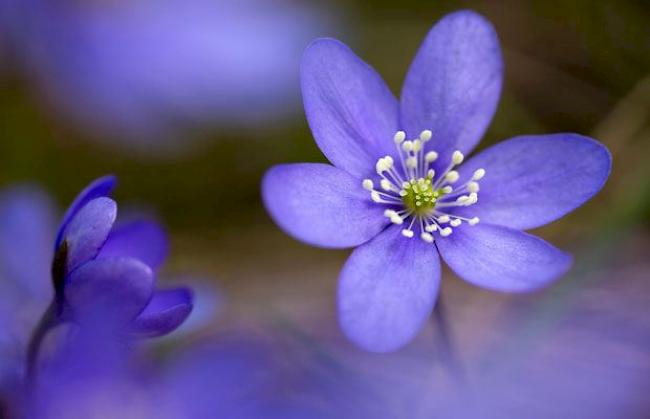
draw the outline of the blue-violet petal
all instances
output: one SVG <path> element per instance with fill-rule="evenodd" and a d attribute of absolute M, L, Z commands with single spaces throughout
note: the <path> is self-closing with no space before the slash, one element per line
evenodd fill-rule
<path fill-rule="evenodd" d="M 339 321 L 342 329 L 349 339 L 364 349 L 375 352 L 387 352 L 397 349 L 412 340 L 422 327 L 431 313 L 437 297 L 440 278 L 440 264 L 438 255 L 433 245 L 417 238 L 409 239 L 401 235 L 401 226 L 392 226 L 371 241 L 355 249 L 341 271 L 338 293 L 338 305 Z"/>

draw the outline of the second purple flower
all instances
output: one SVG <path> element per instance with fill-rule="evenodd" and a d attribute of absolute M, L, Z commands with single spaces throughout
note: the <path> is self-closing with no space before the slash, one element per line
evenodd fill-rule
<path fill-rule="evenodd" d="M 143 220 L 134 221 L 115 226 L 118 205 L 109 197 L 116 183 L 114 176 L 106 176 L 94 181 L 79 194 L 65 213 L 55 240 L 51 274 L 55 292 L 51 303 L 34 331 L 27 349 L 27 375 L 33 378 L 38 362 L 40 346 L 47 333 L 56 326 L 65 322 L 71 322 L 89 329 L 101 328 L 118 335 L 152 337 L 170 333 L 183 323 L 192 310 L 192 293 L 188 288 L 182 287 L 163 290 L 155 290 L 157 272 L 167 256 L 168 246 L 166 235 L 160 226 L 153 221 Z"/>

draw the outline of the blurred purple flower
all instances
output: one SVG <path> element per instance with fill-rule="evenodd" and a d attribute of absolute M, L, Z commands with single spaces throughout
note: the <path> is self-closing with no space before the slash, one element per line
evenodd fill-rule
<path fill-rule="evenodd" d="M 306 114 L 317 144 L 333 165 L 297 164 L 275 166 L 266 175 L 262 185 L 264 202 L 273 219 L 289 234 L 312 245 L 333 248 L 357 247 L 342 270 L 338 292 L 339 321 L 345 334 L 358 345 L 370 351 L 384 352 L 394 350 L 409 342 L 418 333 L 435 304 L 440 278 L 439 253 L 452 270 L 469 282 L 488 289 L 512 292 L 534 290 L 563 275 L 571 265 L 572 257 L 535 236 L 520 231 L 544 225 L 577 208 L 600 190 L 608 176 L 612 160 L 606 148 L 592 139 L 575 134 L 563 134 L 516 137 L 488 149 L 458 167 L 480 140 L 496 109 L 503 79 L 503 64 L 497 36 L 490 22 L 471 11 L 460 11 L 444 17 L 429 33 L 408 72 L 399 103 L 377 73 L 343 44 L 333 39 L 316 40 L 306 51 L 302 64 L 302 89 Z M 379 188 L 371 179 L 379 176 Z"/>
<path fill-rule="evenodd" d="M 52 243 L 55 233 L 55 209 L 50 197 L 38 188 L 33 186 L 13 186 L 0 192 L 0 296 L 0 388 L 5 389 L 17 381 L 22 373 L 26 346 L 31 331 L 37 323 L 39 317 L 46 309 L 53 295 L 49 269 L 52 257 Z"/>
<path fill-rule="evenodd" d="M 116 322 L 127 324 L 134 333 L 151 336 L 163 335 L 172 331 L 186 319 L 192 309 L 192 298 L 190 290 L 184 287 L 154 291 L 156 273 L 167 256 L 168 245 L 165 233 L 157 223 L 150 221 L 136 221 L 114 227 L 118 206 L 109 196 L 115 184 L 115 177 L 107 176 L 94 181 L 78 195 L 65 214 L 55 241 L 55 255 L 52 267 L 52 275 L 56 294 L 55 303 L 57 316 L 63 319 L 71 318 L 78 322 L 83 320 L 84 315 L 93 314 L 98 310 L 106 310 Z"/>
<path fill-rule="evenodd" d="M 296 381 L 285 374 L 287 370 L 285 363 L 277 357 L 277 348 L 269 342 L 249 333 L 214 337 L 167 358 L 168 365 L 152 365 L 145 353 L 133 353 L 132 348 L 122 346 L 110 336 L 94 330 L 85 329 L 67 342 L 50 362 L 43 366 L 41 379 L 36 387 L 19 401 L 16 410 L 26 412 L 39 419 L 110 418 L 146 418 L 183 419 L 206 418 L 250 419 L 259 418 L 280 419 L 329 417 L 316 414 L 317 409 L 293 397 L 290 393 L 302 394 L 302 387 L 290 387 Z"/>
<path fill-rule="evenodd" d="M 30 331 L 34 330 L 33 339 L 27 350 L 31 369 L 35 364 L 41 341 L 49 330 L 60 323 L 69 321 L 94 328 L 99 326 L 96 317 L 100 317 L 105 328 L 124 334 L 147 337 L 167 334 L 183 323 L 192 309 L 192 294 L 187 287 L 154 290 L 155 277 L 167 254 L 167 241 L 165 233 L 156 222 L 144 220 L 133 221 L 114 226 L 117 211 L 115 202 L 108 197 L 115 184 L 115 177 L 104 177 L 94 182 L 79 195 L 66 213 L 57 234 L 55 229 L 53 205 L 47 195 L 35 187 L 13 187 L 0 193 L 0 287 L 3 297 L 0 301 L 0 322 L 3 328 L 0 334 L 1 372 L 2 383 L 11 383 L 21 376 Z M 55 241 L 55 257 L 52 263 L 52 241 Z M 38 315 L 46 312 L 38 326 Z"/>
<path fill-rule="evenodd" d="M 132 2 L 109 1 L 95 2 L 28 0 L 4 0 L 4 26 L 8 26 L 16 51 L 30 75 L 55 109 L 83 127 L 90 134 L 148 152 L 152 145 L 159 149 L 187 146 L 191 127 L 226 125 L 230 127 L 245 128 L 287 115 L 298 102 L 297 84 L 300 55 L 308 41 L 316 35 L 324 19 L 322 11 L 291 1 L 245 0 L 143 0 Z"/>

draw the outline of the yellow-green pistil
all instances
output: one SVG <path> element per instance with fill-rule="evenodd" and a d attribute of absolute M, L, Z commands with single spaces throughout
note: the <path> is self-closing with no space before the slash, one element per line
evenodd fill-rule
<path fill-rule="evenodd" d="M 403 184 L 403 191 L 401 192 L 403 204 L 416 215 L 425 215 L 431 212 L 435 206 L 438 199 L 442 197 L 444 193 L 441 188 L 434 190 L 433 186 L 434 186 L 431 175 L 424 178 L 413 179 Z"/>

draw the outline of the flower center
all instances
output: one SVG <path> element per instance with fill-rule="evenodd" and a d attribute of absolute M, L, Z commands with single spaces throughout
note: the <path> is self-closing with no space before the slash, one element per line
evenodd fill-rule
<path fill-rule="evenodd" d="M 445 193 L 441 188 L 434 190 L 432 177 L 427 175 L 425 178 L 412 179 L 403 186 L 403 190 L 407 193 L 402 198 L 402 202 L 405 208 L 410 209 L 415 215 L 425 215 L 433 210 L 438 199 L 442 197 Z"/>
<path fill-rule="evenodd" d="M 453 186 L 461 177 L 454 168 L 463 162 L 465 156 L 459 151 L 455 151 L 447 168 L 438 175 L 430 166 L 438 157 L 438 153 L 432 150 L 425 152 L 425 144 L 433 138 L 430 130 L 424 130 L 416 140 L 407 140 L 404 131 L 395 133 L 394 140 L 400 160 L 400 168 L 396 167 L 392 156 L 386 156 L 376 162 L 376 170 L 381 179 L 379 183 L 381 190 L 375 188 L 374 182 L 370 179 L 363 180 L 362 186 L 369 191 L 373 201 L 388 206 L 383 214 L 395 224 L 402 225 L 407 221 L 409 226 L 401 231 L 404 236 L 410 238 L 414 236 L 414 229 L 419 229 L 421 240 L 431 243 L 435 240 L 432 233 L 436 232 L 443 237 L 450 236 L 454 227 L 460 226 L 464 221 L 473 226 L 479 222 L 478 217 L 468 218 L 453 214 L 453 207 L 471 206 L 478 202 L 479 181 L 486 174 L 484 169 L 477 169 L 468 181 L 458 187 Z"/>

